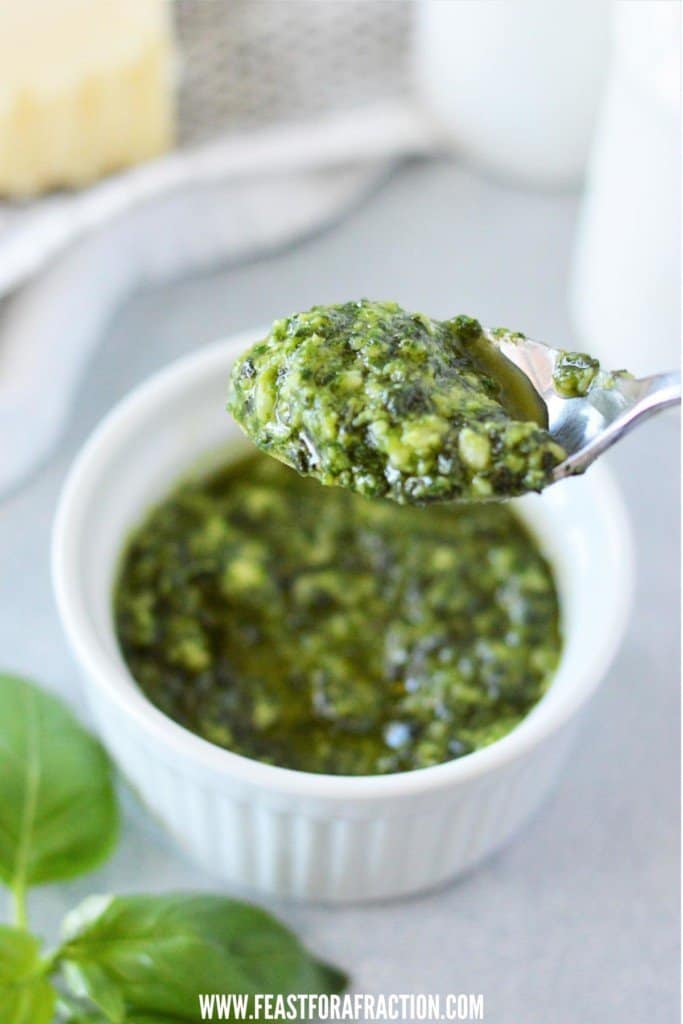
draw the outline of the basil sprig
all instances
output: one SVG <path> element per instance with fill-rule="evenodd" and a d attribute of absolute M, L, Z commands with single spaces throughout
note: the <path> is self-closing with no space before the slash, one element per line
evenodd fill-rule
<path fill-rule="evenodd" d="M 56 1001 L 56 992 L 46 976 L 45 965 L 41 957 L 39 940 L 24 929 L 0 925 L 0 1021 L 16 1024 L 49 1024 L 53 1019 Z"/>
<path fill-rule="evenodd" d="M 40 940 L 27 930 L 26 893 L 30 886 L 64 879 L 89 871 L 112 851 L 118 834 L 118 815 L 111 764 L 102 746 L 83 729 L 60 702 L 31 683 L 13 676 L 0 675 L 0 879 L 13 894 L 15 924 L 0 927 L 0 1020 L 5 1024 L 108 1024 L 181 1024 L 199 1019 L 199 993 L 212 992 L 243 994 L 338 993 L 347 986 L 344 974 L 314 958 L 285 926 L 257 907 L 221 896 L 181 894 L 90 897 L 65 917 L 61 946 L 44 955 Z"/>
<path fill-rule="evenodd" d="M 110 762 L 101 745 L 86 732 L 59 701 L 28 682 L 12 676 L 0 675 L 0 878 L 13 892 L 19 924 L 25 919 L 25 894 L 28 886 L 65 879 L 92 869 L 108 855 L 117 840 L 118 816 Z"/>

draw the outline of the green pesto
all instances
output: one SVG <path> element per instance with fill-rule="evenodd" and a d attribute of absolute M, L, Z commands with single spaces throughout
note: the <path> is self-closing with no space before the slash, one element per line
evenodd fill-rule
<path fill-rule="evenodd" d="M 584 353 L 563 351 L 558 358 L 553 374 L 553 384 L 557 392 L 564 397 L 569 398 L 583 397 L 587 394 L 600 372 L 600 364 L 598 360 Z"/>
<path fill-rule="evenodd" d="M 276 321 L 267 337 L 253 346 L 233 367 L 227 408 L 258 447 L 303 474 L 373 497 L 388 497 L 400 503 L 425 504 L 438 501 L 491 499 L 540 490 L 551 481 L 554 467 L 567 456 L 546 430 L 545 411 L 526 378 L 494 349 L 476 320 L 462 316 L 441 322 L 404 310 L 395 303 L 363 301 L 320 307 Z"/>
<path fill-rule="evenodd" d="M 115 596 L 116 625 L 121 648 L 132 673 L 150 700 L 173 719 L 210 741 L 257 760 L 306 771 L 366 776 L 421 768 L 454 759 L 489 744 L 511 730 L 543 695 L 556 667 L 561 646 L 557 596 L 550 568 L 507 503 L 416 509 L 381 500 L 368 501 L 346 490 L 323 488 L 259 454 L 202 481 L 185 484 L 161 503 L 135 533 L 125 554 Z"/>

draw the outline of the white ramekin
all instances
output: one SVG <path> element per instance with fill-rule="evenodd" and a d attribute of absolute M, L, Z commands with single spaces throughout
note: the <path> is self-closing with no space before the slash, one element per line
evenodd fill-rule
<path fill-rule="evenodd" d="M 279 896 L 339 902 L 393 897 L 432 887 L 468 869 L 507 840 L 543 799 L 568 751 L 579 713 L 606 671 L 625 628 L 632 584 L 632 546 L 623 504 L 606 470 L 596 465 L 585 478 L 566 481 L 539 495 L 521 499 L 516 504 L 554 565 L 560 590 L 565 644 L 561 664 L 548 694 L 513 732 L 487 748 L 453 762 L 413 772 L 375 777 L 347 777 L 307 774 L 261 764 L 212 745 L 174 723 L 149 703 L 134 683 L 119 653 L 113 626 L 111 596 L 117 563 L 129 531 L 178 478 L 240 454 L 248 446 L 224 409 L 229 370 L 235 356 L 260 334 L 253 332 L 211 346 L 177 362 L 136 389 L 107 416 L 76 459 L 61 496 L 53 535 L 53 577 L 60 616 L 84 678 L 86 699 L 103 740 L 123 772 L 158 818 L 205 869 L 232 883 Z"/>

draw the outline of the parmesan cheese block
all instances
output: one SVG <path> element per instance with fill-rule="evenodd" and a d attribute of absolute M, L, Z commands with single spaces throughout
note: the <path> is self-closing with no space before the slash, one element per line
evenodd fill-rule
<path fill-rule="evenodd" d="M 51 188 L 81 186 L 109 172 L 160 154 L 172 144 L 174 132 L 173 55 L 170 16 L 166 0 L 0 0 L 0 196 L 28 196 Z"/>

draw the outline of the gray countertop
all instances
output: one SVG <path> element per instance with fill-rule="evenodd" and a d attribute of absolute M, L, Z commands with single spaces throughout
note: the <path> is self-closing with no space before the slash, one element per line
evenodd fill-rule
<path fill-rule="evenodd" d="M 349 969 L 356 990 L 371 992 L 482 992 L 491 1024 L 622 1024 L 626 1021 L 672 1024 L 678 1019 L 679 866 L 679 594 L 678 417 L 669 413 L 640 429 L 608 456 L 626 494 L 637 544 L 638 572 L 635 606 L 626 641 L 584 722 L 580 738 L 557 790 L 515 842 L 467 877 L 433 894 L 394 904 L 345 909 L 282 905 L 274 907 L 314 950 Z M 121 309 L 90 366 L 67 433 L 54 457 L 23 489 L 0 504 L 0 641 L 4 665 L 77 699 L 76 669 L 61 632 L 51 593 L 48 562 L 49 531 L 58 491 L 74 454 L 99 418 L 133 385 L 170 360 L 214 338 L 313 304 L 363 295 L 390 298 L 438 316 L 470 311 L 489 323 L 505 323 L 557 344 L 572 345 L 565 291 L 577 205 L 576 196 L 532 193 L 505 188 L 444 161 L 406 166 L 338 226 L 284 253 L 140 294 Z M 50 940 L 65 909 L 92 891 L 219 887 L 184 859 L 129 800 L 121 847 L 107 866 L 82 881 L 35 891 L 31 898 L 31 918 Z"/>

